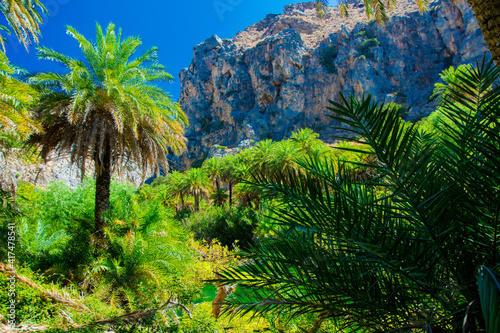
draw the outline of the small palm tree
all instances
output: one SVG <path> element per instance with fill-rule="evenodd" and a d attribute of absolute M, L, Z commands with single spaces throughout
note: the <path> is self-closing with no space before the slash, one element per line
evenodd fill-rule
<path fill-rule="evenodd" d="M 87 160 L 94 161 L 96 181 L 95 216 L 95 228 L 99 233 L 104 224 L 101 214 L 109 209 L 110 181 L 113 170 L 120 168 L 130 160 L 134 160 L 144 171 L 158 171 L 159 164 L 167 168 L 166 154 L 169 148 L 178 153 L 185 149 L 185 140 L 183 127 L 187 126 L 187 119 L 177 103 L 173 102 L 168 94 L 154 84 L 160 81 L 172 81 L 172 76 L 166 72 L 164 67 L 157 63 L 157 48 L 152 48 L 136 58 L 132 58 L 142 43 L 136 36 L 121 40 L 121 30 L 116 33 L 114 24 L 109 24 L 105 33 L 98 24 L 96 40 L 93 44 L 72 27 L 67 27 L 67 33 L 77 41 L 84 56 L 84 61 L 74 59 L 45 47 L 39 48 L 38 57 L 43 60 L 51 60 L 61 63 L 67 70 L 66 75 L 52 72 L 35 74 L 30 81 L 39 85 L 42 92 L 41 101 L 35 112 L 43 127 L 43 132 L 31 136 L 28 142 L 41 148 L 41 156 L 46 160 L 51 152 L 70 152 L 72 163 L 79 165 L 83 177 Z"/>
<path fill-rule="evenodd" d="M 212 181 L 215 186 L 214 203 L 219 206 L 223 205 L 224 201 L 225 201 L 224 196 L 221 189 L 222 169 L 223 166 L 222 159 L 217 157 L 213 157 L 203 162 L 202 168 L 207 174 L 207 175 Z"/>
<path fill-rule="evenodd" d="M 184 174 L 177 171 L 173 171 L 166 176 L 167 179 L 165 184 L 166 188 L 166 192 L 171 196 L 175 198 L 180 198 L 182 204 L 175 210 L 180 211 L 186 208 L 185 197 L 187 194 L 184 183 Z"/>
<path fill-rule="evenodd" d="M 192 168 L 183 173 L 183 185 L 185 192 L 194 196 L 195 202 L 195 211 L 199 210 L 200 199 L 208 196 L 208 194 L 212 188 L 210 181 L 206 173 L 200 168 Z"/>
<path fill-rule="evenodd" d="M 96 259 L 89 265 L 83 285 L 89 288 L 93 288 L 95 293 L 111 303 L 115 302 L 129 313 L 133 310 L 134 304 L 141 306 L 152 304 L 158 299 L 162 304 L 168 299 L 170 290 L 172 277 L 183 276 L 189 268 L 193 258 L 191 251 L 186 245 L 186 237 L 182 235 L 176 227 L 165 221 L 164 217 L 156 218 L 144 218 L 143 214 L 156 205 L 143 202 L 142 207 L 133 212 L 131 220 L 116 221 L 104 230 L 109 241 L 109 247 L 105 254 Z"/>

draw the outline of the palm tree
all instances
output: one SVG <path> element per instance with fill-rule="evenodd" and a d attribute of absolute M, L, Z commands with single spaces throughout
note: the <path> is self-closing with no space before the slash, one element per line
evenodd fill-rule
<path fill-rule="evenodd" d="M 467 0 L 475 15 L 481 29 L 485 41 L 496 64 L 500 66 L 500 7 L 497 0 Z M 388 17 L 387 11 L 397 7 L 397 2 L 392 0 L 382 1 L 384 0 L 363 0 L 368 18 L 374 17 L 377 22 L 386 22 Z M 328 4 L 328 0 L 316 0 L 318 16 L 322 17 Z M 343 15 L 348 16 L 348 4 L 350 0 L 338 0 Z M 429 0 L 415 0 L 421 12 L 428 9 Z"/>
<path fill-rule="evenodd" d="M 177 171 L 173 171 L 166 176 L 167 180 L 165 185 L 167 189 L 166 192 L 172 197 L 179 197 L 181 201 L 180 207 L 177 206 L 176 209 L 178 212 L 186 208 L 186 204 L 184 199 L 187 194 L 184 183 L 184 174 Z"/>
<path fill-rule="evenodd" d="M 37 129 L 36 123 L 30 119 L 29 107 L 34 104 L 38 97 L 37 92 L 27 84 L 18 80 L 14 76 L 23 72 L 20 69 L 10 63 L 5 53 L 0 51 L 0 107 L 1 111 L 0 118 L 0 143 L 2 147 L 15 145 L 15 143 L 27 138 L 33 131 Z"/>
<path fill-rule="evenodd" d="M 209 192 L 212 188 L 210 181 L 206 173 L 200 168 L 192 168 L 183 173 L 183 185 L 185 192 L 194 196 L 195 202 L 195 211 L 199 211 L 199 206 L 200 198 L 207 196 Z"/>
<path fill-rule="evenodd" d="M 254 174 L 255 173 L 261 173 L 265 174 L 270 168 L 269 165 L 269 161 L 273 155 L 273 148 L 275 144 L 272 140 L 264 140 L 256 143 L 256 145 L 251 149 L 248 155 L 250 166 L 250 173 Z"/>
<path fill-rule="evenodd" d="M 157 49 L 153 47 L 134 59 L 132 57 L 142 43 L 138 37 L 130 37 L 121 41 L 121 30 L 116 33 L 114 24 L 109 24 L 105 33 L 97 23 L 97 33 L 96 40 L 93 44 L 72 27 L 67 27 L 67 33 L 77 41 L 84 56 L 84 61 L 74 59 L 45 47 L 39 48 L 38 57 L 43 60 L 51 60 L 61 63 L 67 70 L 66 74 L 50 72 L 36 74 L 29 80 L 39 85 L 42 92 L 41 100 L 35 112 L 43 127 L 43 132 L 30 136 L 29 143 L 41 147 L 41 156 L 46 160 L 51 152 L 70 152 L 71 162 L 79 165 L 83 177 L 86 160 L 94 161 L 96 182 L 95 213 L 95 227 L 98 232 L 103 228 L 104 223 L 101 215 L 109 209 L 110 182 L 112 172 L 132 159 L 145 171 L 158 171 L 159 163 L 166 169 L 168 164 L 166 155 L 169 148 L 178 153 L 185 149 L 184 126 L 187 126 L 187 119 L 177 103 L 173 102 L 168 94 L 153 83 L 172 80 L 172 76 L 166 72 L 164 67 L 157 63 Z"/>
<path fill-rule="evenodd" d="M 299 146 L 295 141 L 291 140 L 284 140 L 278 142 L 273 145 L 272 149 L 272 153 L 268 161 L 268 166 L 269 170 L 266 172 L 272 174 L 276 172 L 282 172 L 285 170 L 298 171 L 299 167 L 296 162 L 297 158 L 300 158 L 303 154 Z"/>
<path fill-rule="evenodd" d="M 34 104 L 38 98 L 37 92 L 27 84 L 15 78 L 15 76 L 23 71 L 12 65 L 5 54 L 0 51 L 0 142 L 0 186 L 2 190 L 11 194 L 6 196 L 6 198 L 16 199 L 17 181 L 11 171 L 11 165 L 17 163 L 21 160 L 28 160 L 28 155 L 25 150 L 22 150 L 22 143 L 30 134 L 38 129 L 37 124 L 31 119 L 29 110 L 30 106 Z"/>
<path fill-rule="evenodd" d="M 229 205 L 232 206 L 233 202 L 233 190 L 235 185 L 243 178 L 248 174 L 249 170 L 249 165 L 242 162 L 240 159 L 247 156 L 243 155 L 242 156 L 236 155 L 228 155 L 223 158 L 222 163 L 222 178 L 226 183 L 228 191 L 229 201 Z"/>
<path fill-rule="evenodd" d="M 227 285 L 238 283 L 244 295 L 228 302 L 226 310 L 241 314 L 251 311 L 261 314 L 285 309 L 293 315 L 317 313 L 320 320 L 331 317 L 342 331 L 384 332 L 407 331 L 438 332 L 498 332 L 500 325 L 494 318 L 498 318 L 500 291 L 498 284 L 500 267 L 498 232 L 500 225 L 500 129 L 497 122 L 500 117 L 500 69 L 484 62 L 478 68 L 456 72 L 456 81 L 447 82 L 448 88 L 438 111 L 444 121 L 435 130 L 425 130 L 414 124 L 405 123 L 400 117 L 397 109 L 373 102 L 370 96 L 359 100 L 341 96 L 342 103 L 331 102 L 332 118 L 347 124 L 358 145 L 347 149 L 366 155 L 376 154 L 376 160 L 367 160 L 364 166 L 376 170 L 376 177 L 360 182 L 347 163 L 336 166 L 314 157 L 300 163 L 306 173 L 296 173 L 286 170 L 270 179 L 259 177 L 256 185 L 267 195 L 277 199 L 273 216 L 279 227 L 275 237 L 263 241 L 261 245 L 243 255 L 246 264 L 218 273 Z"/>
<path fill-rule="evenodd" d="M 96 259 L 89 265 L 83 285 L 94 288 L 94 293 L 101 296 L 112 304 L 114 301 L 128 312 L 132 312 L 135 301 L 141 308 L 147 304 L 154 304 L 156 299 L 163 303 L 167 300 L 174 284 L 171 280 L 173 276 L 178 277 L 185 276 L 191 265 L 193 257 L 191 250 L 186 246 L 187 240 L 180 230 L 169 222 L 161 214 L 155 218 L 143 218 L 149 209 L 158 209 L 155 202 L 150 203 L 142 202 L 141 207 L 133 212 L 130 220 L 120 221 L 120 225 L 110 225 L 105 231 L 109 240 L 109 247 L 105 254 Z"/>
<path fill-rule="evenodd" d="M 467 0 L 475 15 L 482 32 L 484 39 L 497 66 L 500 66 L 500 7 L 497 1 L 493 0 Z"/>
<path fill-rule="evenodd" d="M 221 188 L 222 168 L 223 166 L 222 159 L 217 157 L 213 157 L 208 159 L 203 162 L 202 168 L 206 173 L 207 175 L 212 181 L 215 186 L 214 204 L 219 206 L 223 205 L 225 200 Z"/>
<path fill-rule="evenodd" d="M 257 187 L 252 184 L 245 182 L 241 182 L 236 184 L 234 188 L 235 197 L 238 199 L 239 203 L 242 207 L 250 207 L 256 210 L 260 210 L 260 195 L 258 187 Z M 254 206 L 251 206 L 253 202 Z"/>

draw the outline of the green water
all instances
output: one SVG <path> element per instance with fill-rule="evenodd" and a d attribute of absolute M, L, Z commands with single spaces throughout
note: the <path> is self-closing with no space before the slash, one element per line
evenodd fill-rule
<path fill-rule="evenodd" d="M 197 298 L 194 299 L 192 303 L 197 304 L 205 302 L 212 302 L 214 299 L 217 293 L 218 289 L 214 284 L 207 284 L 201 289 L 200 293 Z"/>

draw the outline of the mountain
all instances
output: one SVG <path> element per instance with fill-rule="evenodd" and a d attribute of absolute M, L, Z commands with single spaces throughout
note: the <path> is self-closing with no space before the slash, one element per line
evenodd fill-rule
<path fill-rule="evenodd" d="M 189 140 L 188 151 L 180 160 L 187 165 L 205 158 L 210 147 L 216 144 L 233 147 L 245 139 L 259 140 L 266 139 L 280 140 L 290 136 L 291 132 L 303 127 L 309 127 L 318 132 L 322 141 L 331 142 L 332 122 L 325 107 L 330 99 L 336 100 L 340 92 L 360 96 L 369 92 L 385 102 L 395 102 L 408 108 L 407 117 L 411 119 L 427 115 L 435 108 L 429 98 L 442 70 L 449 67 L 481 59 L 488 52 L 474 14 L 466 4 L 453 4 L 448 0 L 432 2 L 429 12 L 420 13 L 414 2 L 398 1 L 398 6 L 384 26 L 367 19 L 362 1 L 352 4 L 347 18 L 341 16 L 339 8 L 329 8 L 326 17 L 318 19 L 313 2 L 285 6 L 283 14 L 272 14 L 229 39 L 221 39 L 214 35 L 193 48 L 194 56 L 189 67 L 180 71 L 181 93 L 179 102 L 191 122 L 186 134 Z"/>

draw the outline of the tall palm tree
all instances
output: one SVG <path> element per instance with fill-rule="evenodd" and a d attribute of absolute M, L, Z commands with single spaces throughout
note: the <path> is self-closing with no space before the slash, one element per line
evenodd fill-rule
<path fill-rule="evenodd" d="M 41 121 L 44 132 L 30 136 L 29 143 L 41 147 L 41 156 L 46 160 L 51 152 L 70 152 L 71 162 L 79 166 L 83 176 L 86 160 L 94 161 L 96 182 L 95 213 L 95 229 L 100 232 L 104 225 L 102 214 L 109 209 L 110 184 L 112 171 L 121 167 L 130 160 L 134 160 L 144 171 L 158 171 L 159 163 L 166 169 L 168 165 L 166 155 L 169 148 L 178 154 L 185 149 L 184 128 L 188 123 L 185 115 L 178 104 L 172 101 L 169 95 L 154 83 L 161 81 L 172 81 L 172 76 L 166 72 L 164 66 L 157 63 L 157 49 L 153 47 L 136 58 L 132 58 L 141 44 L 139 37 L 129 37 L 125 40 L 121 40 L 121 29 L 116 33 L 114 24 L 109 24 L 105 33 L 97 23 L 96 42 L 91 42 L 72 27 L 67 27 L 67 33 L 77 41 L 84 56 L 84 60 L 77 60 L 45 47 L 38 48 L 39 59 L 56 61 L 66 68 L 67 74 L 49 72 L 36 74 L 31 78 L 31 82 L 39 85 L 42 92 L 41 101 L 35 111 L 37 119 Z"/>
<path fill-rule="evenodd" d="M 27 50 L 29 44 L 33 41 L 38 44 L 40 33 L 40 26 L 43 21 L 41 14 L 48 14 L 46 9 L 40 0 L 0 0 L 0 11 L 5 17 L 11 28 L 12 28 L 18 39 L 24 46 Z M 4 48 L 5 41 L 4 37 L 0 33 L 0 43 Z M 7 28 L 3 26 L 0 26 L 0 30 L 4 32 L 9 32 Z"/>
<path fill-rule="evenodd" d="M 477 68 L 456 72 L 456 82 L 449 81 L 440 108 L 441 126 L 433 130 L 425 130 L 402 120 L 397 109 L 374 103 L 370 96 L 359 100 L 342 96 L 342 103 L 331 102 L 335 120 L 346 124 L 358 145 L 346 149 L 367 155 L 376 154 L 376 160 L 366 160 L 364 166 L 376 170 L 376 176 L 361 181 L 354 177 L 355 171 L 346 163 L 336 166 L 315 157 L 300 163 L 306 173 L 296 173 L 286 170 L 270 179 L 263 176 L 258 178 L 257 185 L 266 195 L 276 198 L 273 217 L 282 230 L 242 257 L 247 264 L 218 273 L 227 285 L 238 283 L 243 297 L 234 297 L 225 310 L 241 313 L 255 311 L 260 314 L 287 309 L 292 314 L 317 313 L 321 319 L 333 318 L 341 331 L 386 332 L 406 331 L 437 332 L 499 332 L 498 318 L 500 287 L 497 282 L 500 271 L 500 244 L 498 240 L 500 224 L 500 99 L 500 70 L 491 63 L 483 63 Z"/>
<path fill-rule="evenodd" d="M 500 64 L 500 7 L 497 0 L 467 0 L 475 15 L 481 29 L 484 39 L 498 67 Z M 387 11 L 397 7 L 397 1 L 391 0 L 363 0 L 366 9 L 366 13 L 369 18 L 374 18 L 379 22 L 386 22 L 388 17 Z M 328 4 L 329 0 L 316 0 L 318 16 L 322 17 Z M 348 4 L 350 0 L 338 0 L 343 15 L 348 16 Z M 429 0 L 415 0 L 418 6 L 421 11 L 426 11 L 428 8 Z"/>
<path fill-rule="evenodd" d="M 37 124 L 30 117 L 29 109 L 38 100 L 38 95 L 36 91 L 26 83 L 16 79 L 16 75 L 21 73 L 21 70 L 10 63 L 6 55 L 0 50 L 0 187 L 3 191 L 7 192 L 5 198 L 16 199 L 17 182 L 14 175 L 11 171 L 11 165 L 17 163 L 21 160 L 28 160 L 28 154 L 22 149 L 22 143 L 30 134 L 38 129 Z"/>

